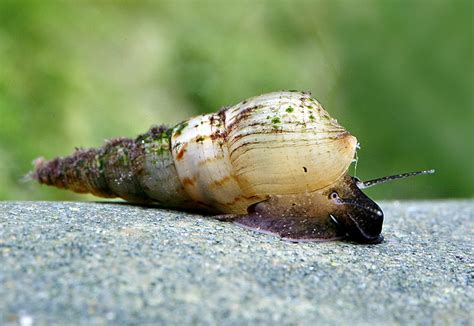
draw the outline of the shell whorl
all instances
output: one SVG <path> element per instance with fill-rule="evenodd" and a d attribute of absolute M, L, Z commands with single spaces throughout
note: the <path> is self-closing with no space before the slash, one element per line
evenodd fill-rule
<path fill-rule="evenodd" d="M 104 146 L 98 149 L 78 149 L 71 156 L 58 158 L 48 161 L 42 158 L 35 160 L 34 165 L 34 171 L 30 174 L 32 178 L 43 184 L 50 185 L 80 193 L 91 193 L 97 196 L 109 198 L 120 197 L 130 202 L 145 203 L 157 203 L 161 205 L 170 207 L 191 208 L 196 207 L 184 189 L 178 177 L 170 150 L 171 129 L 162 126 L 160 127 L 153 127 L 146 133 L 139 136 L 135 139 L 119 138 L 108 141 Z"/>
<path fill-rule="evenodd" d="M 276 92 L 251 98 L 236 105 L 222 110 L 218 113 L 199 116 L 188 120 L 185 126 L 179 125 L 174 129 L 172 139 L 172 152 L 179 178 L 192 199 L 216 208 L 222 212 L 242 213 L 252 204 L 264 199 L 269 195 L 279 195 L 309 192 L 323 188 L 333 183 L 345 173 L 354 157 L 357 141 L 326 112 L 318 102 L 307 93 L 295 92 Z"/>
<path fill-rule="evenodd" d="M 100 149 L 79 150 L 71 156 L 48 161 L 38 160 L 32 176 L 39 182 L 79 192 L 89 192 L 102 197 L 120 197 L 133 202 L 156 202 L 163 205 L 179 208 L 199 207 L 223 213 L 245 213 L 249 206 L 264 199 L 270 195 L 281 195 L 311 192 L 329 186 L 345 174 L 354 156 L 357 140 L 342 127 L 308 93 L 296 92 L 275 92 L 254 97 L 214 113 L 194 117 L 172 128 L 156 127 L 135 139 L 122 138 L 110 141 Z"/>

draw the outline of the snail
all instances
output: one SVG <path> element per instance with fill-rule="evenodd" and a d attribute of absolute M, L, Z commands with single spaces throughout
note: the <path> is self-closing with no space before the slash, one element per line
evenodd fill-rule
<path fill-rule="evenodd" d="M 431 170 L 401 174 L 363 182 L 347 173 L 354 158 L 358 144 L 357 140 L 323 109 L 320 103 L 307 92 L 283 91 L 256 96 L 214 113 L 196 116 L 173 127 L 156 126 L 134 139 L 119 138 L 108 141 L 100 149 L 77 149 L 73 155 L 48 161 L 43 158 L 36 159 L 30 176 L 40 183 L 107 198 L 119 197 L 133 203 L 158 205 L 181 210 L 198 209 L 212 213 L 218 220 L 231 221 L 242 226 L 262 232 L 274 234 L 291 241 L 319 241 L 346 238 L 357 242 L 377 243 L 382 241 L 383 212 L 379 206 L 360 190 L 390 180 L 435 172 Z"/>

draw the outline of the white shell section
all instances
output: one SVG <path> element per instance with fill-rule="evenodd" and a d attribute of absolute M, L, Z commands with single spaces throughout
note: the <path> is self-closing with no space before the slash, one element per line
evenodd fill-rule
<path fill-rule="evenodd" d="M 215 114 L 204 115 L 192 118 L 185 123 L 176 126 L 173 130 L 171 141 L 172 154 L 178 176 L 187 194 L 200 206 L 226 213 L 245 213 L 248 206 L 265 199 L 270 195 L 284 195 L 311 192 L 325 187 L 333 183 L 345 174 L 354 157 L 357 141 L 326 112 L 318 102 L 306 93 L 296 92 L 276 92 L 255 97 Z"/>
<path fill-rule="evenodd" d="M 199 205 L 216 209 L 223 212 L 245 212 L 247 207 L 253 203 L 241 197 L 242 192 L 238 183 L 233 174 L 226 143 L 224 126 L 218 114 L 210 114 L 191 118 L 185 127 L 179 125 L 174 129 L 172 139 L 172 153 L 179 178 L 189 196 Z"/>
<path fill-rule="evenodd" d="M 245 196 L 263 196 L 269 194 L 292 194 L 308 192 L 323 188 L 333 183 L 346 172 L 354 156 L 357 142 L 356 138 L 351 135 L 333 119 L 329 115 L 318 102 L 306 93 L 296 92 L 277 92 L 255 97 L 234 106 L 225 111 L 227 142 L 234 173 L 237 178 Z"/>

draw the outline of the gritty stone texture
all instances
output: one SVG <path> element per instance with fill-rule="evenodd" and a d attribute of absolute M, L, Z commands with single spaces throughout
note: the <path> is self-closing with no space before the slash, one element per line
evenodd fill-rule
<path fill-rule="evenodd" d="M 0 324 L 67 324 L 71 321 L 77 324 L 124 324 L 137 323 L 172 324 L 269 324 L 335 325 L 374 324 L 473 324 L 473 224 L 474 200 L 429 202 L 381 202 L 387 218 L 384 227 L 385 242 L 378 245 L 359 245 L 346 242 L 292 243 L 199 215 L 115 203 L 7 202 L 0 203 Z"/>

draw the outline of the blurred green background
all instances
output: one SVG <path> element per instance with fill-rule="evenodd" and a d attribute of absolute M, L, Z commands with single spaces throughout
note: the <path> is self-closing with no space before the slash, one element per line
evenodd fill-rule
<path fill-rule="evenodd" d="M 341 124 L 358 137 L 360 144 L 357 175 L 363 179 L 419 169 L 436 168 L 437 174 L 388 184 L 368 190 L 371 196 L 379 199 L 472 197 L 474 193 L 474 140 L 473 1 L 355 1 L 158 1 L 136 2 L 88 1 L 64 2 L 2 0 L 0 4 L 0 200 L 90 199 L 94 198 L 21 181 L 30 168 L 32 160 L 39 156 L 51 158 L 72 153 L 75 147 L 98 147 L 106 139 L 118 136 L 135 136 L 157 123 L 175 124 L 194 114 L 213 111 L 251 96 L 276 90 L 295 89 L 310 91 Z"/>

